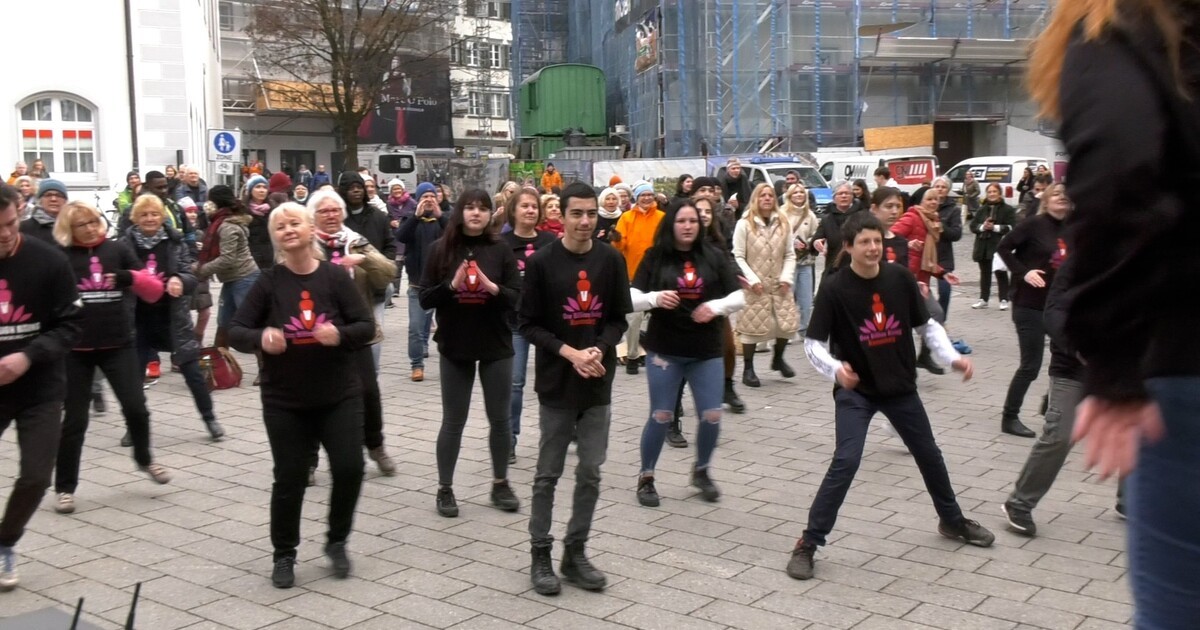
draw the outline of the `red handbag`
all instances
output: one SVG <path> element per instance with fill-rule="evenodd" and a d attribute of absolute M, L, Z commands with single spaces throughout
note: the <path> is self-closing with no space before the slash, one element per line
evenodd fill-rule
<path fill-rule="evenodd" d="M 200 365 L 208 390 L 227 389 L 240 387 L 243 376 L 243 372 L 235 357 L 228 349 L 219 347 L 207 347 L 200 350 Z"/>

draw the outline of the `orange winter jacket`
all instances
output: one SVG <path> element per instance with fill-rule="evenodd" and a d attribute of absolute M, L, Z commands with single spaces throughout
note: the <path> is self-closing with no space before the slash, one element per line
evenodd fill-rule
<path fill-rule="evenodd" d="M 563 178 L 559 171 L 555 170 L 553 173 L 547 172 L 543 173 L 541 180 L 541 184 L 546 193 L 552 192 L 555 187 L 561 188 L 563 185 Z"/>
<path fill-rule="evenodd" d="M 611 244 L 622 253 L 626 261 L 629 278 L 631 282 L 645 253 L 653 244 L 656 233 L 665 213 L 655 207 L 647 212 L 643 212 L 637 205 L 623 213 L 618 220 L 615 230 L 621 234 L 621 240 Z"/>

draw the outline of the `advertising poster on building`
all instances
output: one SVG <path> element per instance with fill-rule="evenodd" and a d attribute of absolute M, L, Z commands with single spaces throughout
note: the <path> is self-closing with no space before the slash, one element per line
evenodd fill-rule
<path fill-rule="evenodd" d="M 449 60 L 444 57 L 425 57 L 401 53 L 395 61 L 383 92 L 357 130 L 359 141 L 366 144 L 384 144 L 425 148 L 446 148 L 454 146 L 451 129 L 451 94 Z"/>
<path fill-rule="evenodd" d="M 661 10 L 656 7 L 645 13 L 636 25 L 635 40 L 636 53 L 635 62 L 635 72 L 641 73 L 657 65 L 659 57 L 659 31 L 661 20 Z"/>

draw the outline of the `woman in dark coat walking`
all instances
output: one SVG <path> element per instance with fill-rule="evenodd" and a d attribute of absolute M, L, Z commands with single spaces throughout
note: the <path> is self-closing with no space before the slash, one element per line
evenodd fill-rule
<path fill-rule="evenodd" d="M 195 260 L 181 233 L 164 225 L 165 208 L 156 195 L 143 195 L 137 199 L 130 212 L 131 226 L 124 235 L 123 240 L 137 256 L 146 271 L 157 276 L 165 285 L 165 294 L 154 303 L 138 301 L 135 311 L 135 319 L 138 355 L 143 368 L 162 350 L 171 352 L 173 363 L 179 367 L 212 440 L 218 440 L 226 434 L 214 415 L 212 399 L 199 364 L 199 344 L 194 331 L 189 309 L 190 299 L 199 282 L 191 270 Z"/>

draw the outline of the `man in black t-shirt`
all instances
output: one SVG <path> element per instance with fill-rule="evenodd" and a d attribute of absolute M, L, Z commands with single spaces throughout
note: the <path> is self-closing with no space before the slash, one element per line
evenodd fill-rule
<path fill-rule="evenodd" d="M 6 507 L 0 515 L 0 592 L 10 591 L 18 587 L 15 548 L 50 484 L 60 439 L 62 407 L 66 391 L 65 358 L 79 333 L 80 304 L 74 278 L 62 250 L 20 231 L 20 193 L 11 186 L 0 184 L 0 435 L 12 424 L 16 425 L 20 468 Z"/>
<path fill-rule="evenodd" d="M 633 310 L 624 257 L 607 243 L 591 238 L 599 215 L 596 194 L 588 185 L 577 182 L 568 185 L 561 195 L 563 238 L 538 250 L 526 263 L 518 320 L 520 333 L 536 346 L 535 389 L 539 397 L 540 446 L 534 482 L 529 530 L 531 538 L 531 581 L 536 592 L 543 595 L 557 594 L 561 587 L 550 560 L 553 538 L 550 534 L 555 487 L 563 471 L 569 444 L 576 439 L 578 460 L 572 514 L 564 541 L 565 548 L 560 569 L 566 579 L 587 590 L 602 590 L 607 583 L 605 575 L 592 566 L 584 552 L 600 488 L 600 466 L 606 457 L 613 376 L 616 365 L 615 347 L 627 329 L 626 315 Z"/>
<path fill-rule="evenodd" d="M 805 580 L 813 576 L 815 547 L 824 545 L 859 466 L 870 422 L 876 412 L 882 412 L 895 428 L 916 461 L 940 519 L 939 534 L 977 546 L 991 546 L 995 536 L 976 522 L 965 518 L 957 502 L 940 449 L 935 441 L 926 412 L 917 392 L 913 331 L 920 333 L 936 359 L 971 378 L 974 371 L 970 361 L 957 354 L 941 326 L 931 319 L 913 275 L 902 265 L 882 264 L 884 227 L 873 215 L 863 212 L 848 219 L 841 234 L 851 264 L 826 279 L 816 301 L 805 341 L 805 352 L 816 370 L 834 382 L 836 449 L 832 461 L 810 509 L 808 525 L 792 553 L 786 572 L 793 578 Z"/>

